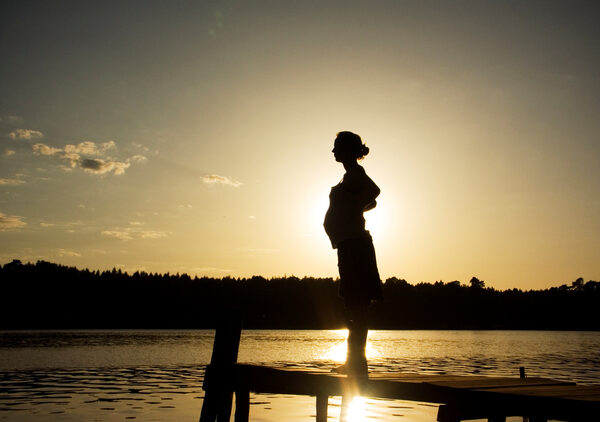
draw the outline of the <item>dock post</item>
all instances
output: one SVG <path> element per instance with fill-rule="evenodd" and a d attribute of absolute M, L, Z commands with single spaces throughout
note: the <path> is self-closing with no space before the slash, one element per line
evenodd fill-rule
<path fill-rule="evenodd" d="M 236 404 L 234 420 L 236 422 L 248 422 L 249 418 L 249 390 L 237 390 L 235 393 L 236 400 Z"/>
<path fill-rule="evenodd" d="M 231 383 L 231 376 L 232 364 L 236 363 L 238 354 L 241 331 L 241 317 L 238 312 L 233 312 L 220 322 L 216 330 L 211 361 L 206 369 L 203 387 L 205 395 L 199 422 L 229 422 L 231 414 L 233 395 L 233 387 Z"/>
<path fill-rule="evenodd" d="M 461 421 L 458 410 L 452 406 L 445 404 L 439 406 L 437 416 L 437 422 L 459 422 Z"/>
<path fill-rule="evenodd" d="M 319 393 L 316 397 L 316 422 L 326 422 L 328 414 L 328 395 L 325 393 Z"/>

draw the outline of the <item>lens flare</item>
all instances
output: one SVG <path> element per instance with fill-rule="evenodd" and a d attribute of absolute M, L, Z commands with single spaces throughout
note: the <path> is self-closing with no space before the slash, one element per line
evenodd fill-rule
<path fill-rule="evenodd" d="M 365 398 L 360 396 L 355 396 L 352 400 L 348 407 L 346 415 L 347 416 L 346 421 L 349 422 L 363 422 L 367 420 L 367 403 Z"/>

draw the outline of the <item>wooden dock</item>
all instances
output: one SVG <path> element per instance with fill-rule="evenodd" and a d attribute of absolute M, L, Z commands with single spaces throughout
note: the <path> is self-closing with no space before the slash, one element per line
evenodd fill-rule
<path fill-rule="evenodd" d="M 486 419 L 490 421 L 504 421 L 507 416 L 522 416 L 533 422 L 552 420 L 569 421 L 581 421 L 600 420 L 600 385 L 590 386 L 578 386 L 574 383 L 541 378 L 534 378 L 397 374 L 370 374 L 368 378 L 355 378 L 323 371 L 279 369 L 263 366 L 236 363 L 240 334 L 240 329 L 234 325 L 217 330 L 211 363 L 206 370 L 204 388 L 206 393 L 199 422 L 229 422 L 234 392 L 236 401 L 235 422 L 245 422 L 249 420 L 249 396 L 250 392 L 259 393 L 306 395 L 316 397 L 316 421 L 323 422 L 327 421 L 328 396 L 342 396 L 342 408 L 340 419 L 344 420 L 344 409 L 351 398 L 357 395 L 368 397 L 439 403 L 438 422 L 456 422 L 469 419 Z"/>

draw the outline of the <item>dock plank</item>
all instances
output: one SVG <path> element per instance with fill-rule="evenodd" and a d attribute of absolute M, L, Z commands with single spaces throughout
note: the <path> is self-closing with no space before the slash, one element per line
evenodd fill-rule
<path fill-rule="evenodd" d="M 494 390 L 499 393 L 509 394 L 530 395 L 568 399 L 595 401 L 600 401 L 600 386 L 577 386 L 573 384 L 571 385 L 549 385 L 531 386 L 527 385 L 519 387 L 504 387 Z"/>
<path fill-rule="evenodd" d="M 564 386 L 575 385 L 575 383 L 559 381 L 541 378 L 498 378 L 470 379 L 466 376 L 461 379 L 445 380 L 445 379 L 429 381 L 433 384 L 443 386 L 455 388 L 482 389 L 490 389 L 511 388 L 509 387 L 519 388 L 541 386 Z"/>
<path fill-rule="evenodd" d="M 520 416 L 525 415 L 541 415 L 545 417 L 567 418 L 571 420 L 585 420 L 587 414 L 600 414 L 600 386 L 577 386 L 575 383 L 536 377 L 528 378 L 440 375 L 396 374 L 370 374 L 369 379 L 353 378 L 321 370 L 307 369 L 274 368 L 263 366 L 236 363 L 233 367 L 231 383 L 234 390 L 264 393 L 319 396 L 343 396 L 349 394 L 358 394 L 368 397 L 408 400 L 442 404 L 448 409 L 465 419 L 472 418 L 485 418 L 490 415 Z"/>
<path fill-rule="evenodd" d="M 342 396 L 342 409 L 350 402 L 349 398 L 357 395 L 382 399 L 396 399 L 440 404 L 438 415 L 438 422 L 454 422 L 469 419 L 487 419 L 502 420 L 508 416 L 526 416 L 534 420 L 547 420 L 551 419 L 575 422 L 597 420 L 600 415 L 600 385 L 590 386 L 579 386 L 575 383 L 541 378 L 488 377 L 480 375 L 457 376 L 440 374 L 388 373 L 371 373 L 368 378 L 347 376 L 308 368 L 274 368 L 265 366 L 237 363 L 241 327 L 239 318 L 224 324 L 217 330 L 211 363 L 206 369 L 203 388 L 206 392 L 199 422 L 210 422 L 230 420 L 232 395 L 236 395 L 236 422 L 248 422 L 250 392 L 316 396 L 316 417 L 319 422 L 327 421 L 328 396 Z"/>

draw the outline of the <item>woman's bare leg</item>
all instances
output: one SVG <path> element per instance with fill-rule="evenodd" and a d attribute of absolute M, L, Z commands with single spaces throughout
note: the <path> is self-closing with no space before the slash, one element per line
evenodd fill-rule
<path fill-rule="evenodd" d="M 366 343 L 368 334 L 367 315 L 368 305 L 359 304 L 346 306 L 347 322 L 349 332 L 348 337 L 348 344 L 346 364 L 349 371 L 364 374 L 368 373 L 366 357 Z"/>

